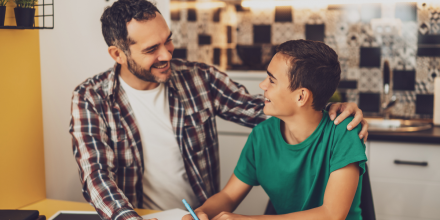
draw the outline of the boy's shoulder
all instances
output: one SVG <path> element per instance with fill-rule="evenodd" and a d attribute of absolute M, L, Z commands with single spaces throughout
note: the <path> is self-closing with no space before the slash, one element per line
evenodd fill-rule
<path fill-rule="evenodd" d="M 270 138 L 274 137 L 277 131 L 279 131 L 279 121 L 281 120 L 275 117 L 270 117 L 253 128 L 251 133 L 249 136 L 249 138 L 254 139 L 259 139 L 263 137 L 266 138 Z M 278 126 L 278 130 L 277 128 Z"/>
<path fill-rule="evenodd" d="M 281 120 L 277 118 L 272 116 L 273 117 L 271 117 L 260 123 L 251 130 L 254 132 L 260 132 L 264 131 L 268 129 L 273 129 L 279 124 L 279 120 Z"/>

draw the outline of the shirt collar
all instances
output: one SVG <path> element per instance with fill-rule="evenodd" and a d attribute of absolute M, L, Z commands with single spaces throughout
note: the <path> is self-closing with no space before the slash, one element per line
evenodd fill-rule
<path fill-rule="evenodd" d="M 116 62 L 109 75 L 109 84 L 107 88 L 109 89 L 107 94 L 108 94 L 107 98 L 111 99 L 111 100 L 114 104 L 116 97 L 116 95 L 119 91 L 119 87 L 120 83 L 119 81 L 119 77 L 121 66 L 120 64 L 117 63 Z M 174 91 L 178 91 L 177 90 L 174 77 L 175 77 L 174 65 L 171 64 L 171 71 L 172 71 L 170 79 L 166 84 L 168 87 Z"/>
<path fill-rule="evenodd" d="M 111 99 L 111 100 L 113 104 L 117 96 L 114 94 L 117 94 L 119 90 L 119 75 L 121 67 L 121 65 L 117 63 L 116 62 L 113 68 L 112 68 L 110 73 L 108 77 L 109 77 L 109 84 L 107 88 L 109 89 L 107 94 L 108 94 L 107 98 Z"/>

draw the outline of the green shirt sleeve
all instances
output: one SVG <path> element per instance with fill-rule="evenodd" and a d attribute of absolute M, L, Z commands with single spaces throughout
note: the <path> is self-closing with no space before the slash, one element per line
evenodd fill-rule
<path fill-rule="evenodd" d="M 330 172 L 340 169 L 352 163 L 358 162 L 359 166 L 361 170 L 360 176 L 365 172 L 365 163 L 367 159 L 365 152 L 365 145 L 358 135 L 361 130 L 362 126 L 360 124 L 351 131 L 347 130 L 347 126 L 349 122 L 353 119 L 353 117 L 349 117 L 342 122 L 336 126 L 334 137 L 334 143 L 332 147 L 332 152 L 330 160 Z"/>
<path fill-rule="evenodd" d="M 243 182 L 249 185 L 255 186 L 260 185 L 257 178 L 256 171 L 255 160 L 255 156 L 254 141 L 256 144 L 254 133 L 254 131 L 252 131 L 248 138 L 246 143 L 242 151 L 238 162 L 234 171 L 235 176 Z"/>

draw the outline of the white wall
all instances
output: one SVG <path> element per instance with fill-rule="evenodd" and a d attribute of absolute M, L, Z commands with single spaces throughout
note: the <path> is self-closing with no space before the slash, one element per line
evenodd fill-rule
<path fill-rule="evenodd" d="M 72 151 L 71 137 L 68 131 L 69 127 L 71 95 L 75 87 L 87 78 L 106 70 L 112 66 L 114 62 L 107 53 L 107 47 L 101 33 L 100 17 L 105 7 L 110 5 L 115 1 L 97 0 L 85 0 L 63 1 L 55 1 L 55 28 L 51 30 L 40 30 L 40 37 L 42 94 L 43 102 L 43 118 L 45 153 L 46 181 L 47 198 L 74 201 L 85 201 L 81 193 L 81 186 Z M 158 0 L 157 6 L 169 24 L 169 0 Z"/>

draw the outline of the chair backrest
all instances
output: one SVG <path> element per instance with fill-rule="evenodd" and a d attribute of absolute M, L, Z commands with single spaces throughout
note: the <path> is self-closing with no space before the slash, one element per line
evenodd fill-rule
<path fill-rule="evenodd" d="M 362 210 L 362 216 L 363 220 L 376 220 L 376 218 L 374 208 L 373 200 L 369 175 L 367 164 L 365 164 L 365 172 L 363 176 L 362 183 L 361 201 L 360 206 Z"/>
<path fill-rule="evenodd" d="M 362 210 L 362 216 L 363 220 L 376 220 L 376 218 L 374 208 L 373 200 L 370 182 L 368 168 L 366 163 L 365 165 L 365 169 L 366 169 L 362 179 L 362 184 L 361 201 L 360 206 Z M 269 199 L 264 215 L 275 215 L 277 214 L 273 205 Z"/>
<path fill-rule="evenodd" d="M 269 199 L 264 215 L 277 215 L 277 214 L 273 205 L 271 202 L 271 200 Z"/>

